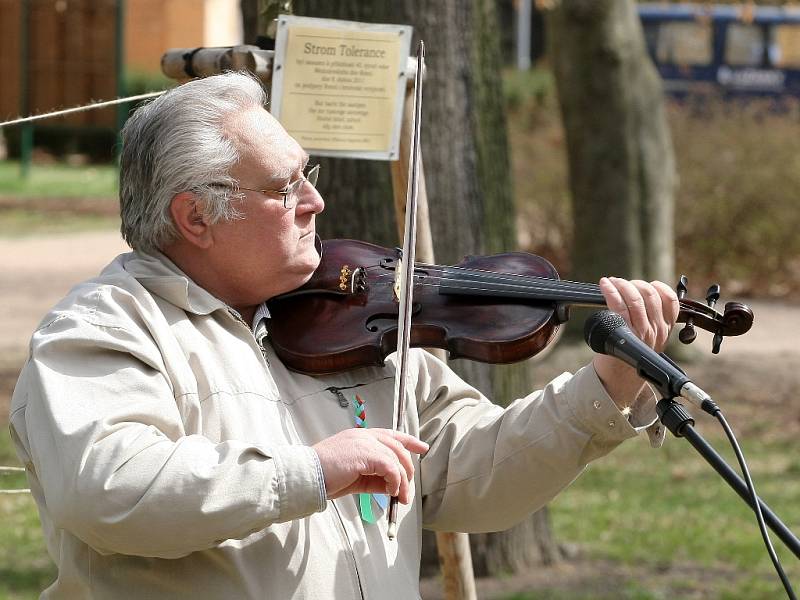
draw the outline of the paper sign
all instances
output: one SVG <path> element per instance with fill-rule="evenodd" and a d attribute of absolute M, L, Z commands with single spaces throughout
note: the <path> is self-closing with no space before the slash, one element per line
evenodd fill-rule
<path fill-rule="evenodd" d="M 406 83 L 405 71 L 409 50 L 412 30 L 409 26 L 378 25 L 288 16 L 280 16 L 278 23 L 270 109 L 290 134 L 310 153 L 318 155 L 394 160 L 398 158 L 399 136 Z"/>

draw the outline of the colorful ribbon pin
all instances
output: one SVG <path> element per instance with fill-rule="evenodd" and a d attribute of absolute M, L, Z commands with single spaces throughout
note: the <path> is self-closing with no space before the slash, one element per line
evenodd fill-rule
<path fill-rule="evenodd" d="M 373 499 L 384 512 L 388 505 L 388 498 L 386 494 L 380 494 L 360 493 L 358 496 L 359 507 L 362 520 L 368 523 L 375 523 L 377 519 L 372 506 Z M 367 428 L 365 401 L 360 398 L 360 396 L 356 395 L 354 404 L 355 408 L 355 426 L 358 428 Z"/>

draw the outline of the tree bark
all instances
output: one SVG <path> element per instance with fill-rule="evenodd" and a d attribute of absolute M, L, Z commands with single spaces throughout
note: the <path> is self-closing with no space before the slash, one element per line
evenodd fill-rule
<path fill-rule="evenodd" d="M 427 76 L 424 89 L 422 147 L 436 258 L 441 263 L 457 262 L 465 255 L 508 251 L 516 248 L 513 199 L 494 4 L 492 0 L 445 0 L 434 3 L 417 0 L 399 0 L 392 2 L 294 0 L 294 14 L 357 21 L 412 24 L 415 29 L 415 38 L 426 40 Z M 389 246 L 397 245 L 388 166 L 379 162 L 324 159 L 319 188 L 336 218 L 319 218 L 319 229 L 324 237 L 356 237 Z M 532 390 L 528 364 L 491 368 L 485 365 L 463 360 L 450 363 L 467 380 L 491 398 L 504 404 Z M 512 533 L 482 538 L 482 552 L 494 556 L 480 574 L 510 573 L 521 566 L 507 540 L 515 537 L 518 546 L 538 547 L 533 526 L 523 524 Z M 435 563 L 437 554 L 430 547 L 431 536 L 425 536 L 426 556 Z M 536 531 L 543 540 L 551 535 L 546 527 Z"/>
<path fill-rule="evenodd" d="M 642 30 L 633 0 L 561 0 L 547 16 L 549 53 L 554 71 L 565 130 L 574 218 L 573 278 L 582 281 L 594 281 L 609 274 L 635 278 L 658 279 L 669 282 L 674 278 L 673 206 L 676 180 L 674 155 L 666 120 L 661 81 L 647 54 Z"/>

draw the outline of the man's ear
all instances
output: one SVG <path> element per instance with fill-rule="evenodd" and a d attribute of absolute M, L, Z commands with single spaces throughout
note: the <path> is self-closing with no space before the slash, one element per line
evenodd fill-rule
<path fill-rule="evenodd" d="M 200 248 L 207 249 L 212 243 L 212 238 L 210 226 L 203 212 L 203 207 L 197 196 L 189 192 L 180 192 L 173 197 L 170 206 L 170 212 L 175 226 L 180 236 L 187 242 Z"/>

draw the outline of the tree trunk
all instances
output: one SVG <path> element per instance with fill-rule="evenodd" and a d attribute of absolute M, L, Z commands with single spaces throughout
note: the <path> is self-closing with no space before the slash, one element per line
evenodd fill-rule
<path fill-rule="evenodd" d="M 243 42 L 246 44 L 255 44 L 258 36 L 258 0 L 240 0 L 240 9 L 242 14 L 243 34 Z"/>
<path fill-rule="evenodd" d="M 582 281 L 595 281 L 605 274 L 672 281 L 674 274 L 673 198 L 676 181 L 674 156 L 666 120 L 661 82 L 647 54 L 642 30 L 633 0 L 562 0 L 547 16 L 549 52 L 555 76 L 566 136 L 574 219 L 573 278 Z"/>
<path fill-rule="evenodd" d="M 492 575 L 523 572 L 532 565 L 550 565 L 561 559 L 561 552 L 552 535 L 548 510 L 544 509 L 537 512 L 529 519 L 506 531 L 490 534 L 471 534 L 473 567 L 476 575 Z"/>
<path fill-rule="evenodd" d="M 433 3 L 416 0 L 399 0 L 392 2 L 294 0 L 294 14 L 369 22 L 412 24 L 415 29 L 415 38 L 426 40 L 427 76 L 424 89 L 422 147 L 436 258 L 439 263 L 458 262 L 464 255 L 508 251 L 516 248 L 513 199 L 494 4 L 492 0 L 445 0 Z M 380 162 L 325 159 L 319 187 L 334 218 L 319 218 L 322 237 L 356 237 L 389 246 L 397 245 L 388 165 Z M 533 527 L 532 521 L 503 534 L 482 536 L 480 551 L 491 558 L 479 574 L 511 572 L 534 563 L 521 563 L 516 553 L 519 547 L 553 546 L 548 526 Z M 494 367 L 462 360 L 450 364 L 467 380 L 495 400 L 506 403 L 532 390 L 528 364 Z M 436 565 L 436 552 L 430 547 L 433 536 L 425 536 L 424 560 Z M 534 562 L 540 564 L 542 555 L 537 551 Z"/>

